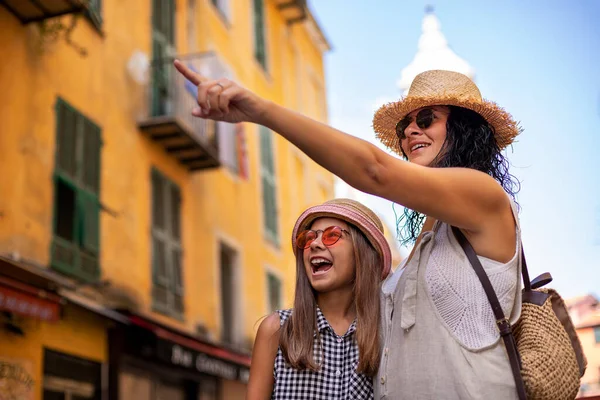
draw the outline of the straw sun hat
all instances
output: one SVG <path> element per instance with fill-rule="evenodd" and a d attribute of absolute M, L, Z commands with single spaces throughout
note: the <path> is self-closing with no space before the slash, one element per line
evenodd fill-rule
<path fill-rule="evenodd" d="M 298 233 L 308 228 L 312 222 L 319 218 L 327 217 L 339 219 L 353 225 L 361 231 L 380 255 L 383 262 L 382 279 L 385 279 L 391 270 L 391 251 L 388 243 L 384 235 L 384 228 L 382 222 L 372 210 L 355 200 L 341 198 L 331 200 L 319 205 L 308 208 L 305 212 L 301 214 L 296 223 L 292 235 L 292 245 L 295 253 L 298 251 L 296 244 L 296 240 Z"/>
<path fill-rule="evenodd" d="M 423 107 L 438 105 L 449 105 L 462 107 L 474 111 L 482 116 L 493 128 L 495 132 L 495 137 L 499 147 L 503 149 L 512 143 L 514 139 L 522 130 L 510 114 L 493 102 L 483 99 L 477 86 L 466 76 L 456 72 L 441 70 L 430 70 L 417 75 L 412 82 L 407 96 L 399 101 L 386 104 L 376 111 L 373 121 L 373 127 L 379 140 L 389 148 L 402 156 L 398 137 L 396 133 L 396 124 L 413 111 Z"/>

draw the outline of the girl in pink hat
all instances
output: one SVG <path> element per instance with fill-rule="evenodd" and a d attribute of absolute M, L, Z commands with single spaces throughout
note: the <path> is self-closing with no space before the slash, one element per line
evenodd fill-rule
<path fill-rule="evenodd" d="M 279 310 L 265 319 L 260 325 L 254 347 L 247 396 L 248 400 L 279 399 L 330 399 L 334 400 L 373 399 L 372 379 L 380 363 L 380 339 L 378 331 L 380 312 L 379 293 L 381 281 L 388 275 L 391 265 L 391 252 L 383 233 L 381 221 L 370 209 L 355 201 L 347 199 L 337 199 L 307 209 L 297 220 L 292 236 L 292 244 L 296 258 L 297 274 L 293 309 Z"/>

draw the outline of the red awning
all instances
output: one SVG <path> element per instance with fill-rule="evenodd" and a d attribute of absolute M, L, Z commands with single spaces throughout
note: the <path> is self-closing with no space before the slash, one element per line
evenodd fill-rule
<path fill-rule="evenodd" d="M 183 332 L 164 326 L 145 317 L 137 315 L 129 315 L 129 319 L 133 324 L 153 332 L 158 337 L 178 344 L 208 355 L 240 365 L 250 367 L 251 356 L 235 352 L 231 350 L 212 344 L 201 341 Z"/>
<path fill-rule="evenodd" d="M 60 313 L 61 297 L 27 284 L 0 275 L 0 310 L 5 311 L 24 316 L 38 319 L 49 322 L 57 322 L 60 318 Z"/>

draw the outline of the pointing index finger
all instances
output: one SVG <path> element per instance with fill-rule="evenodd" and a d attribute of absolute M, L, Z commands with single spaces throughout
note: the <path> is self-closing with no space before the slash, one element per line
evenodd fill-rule
<path fill-rule="evenodd" d="M 175 68 L 187 79 L 192 83 L 195 85 L 199 85 L 201 82 L 201 76 L 191 70 L 180 61 L 175 59 L 174 64 Z"/>

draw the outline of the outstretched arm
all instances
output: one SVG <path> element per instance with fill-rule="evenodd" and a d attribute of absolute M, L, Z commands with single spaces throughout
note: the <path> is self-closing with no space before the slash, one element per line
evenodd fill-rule
<path fill-rule="evenodd" d="M 263 99 L 229 80 L 210 80 L 191 71 L 181 63 L 176 61 L 175 66 L 188 79 L 198 86 L 198 108 L 192 113 L 199 117 L 230 122 L 248 121 L 263 125 L 280 134 L 318 163 L 357 189 L 389 200 L 437 219 L 475 233 L 489 229 L 490 225 L 496 225 L 499 219 L 505 219 L 509 210 L 508 199 L 501 186 L 489 176 L 481 172 L 464 168 L 430 168 L 409 163 L 389 155 L 372 144 Z"/>
<path fill-rule="evenodd" d="M 507 197 L 501 186 L 492 178 L 486 174 L 472 169 L 462 168 L 432 168 L 410 163 L 389 155 L 372 144 L 269 102 L 260 123 L 279 133 L 298 147 L 318 163 L 357 189 L 387 199 L 445 222 L 473 232 L 483 229 L 490 216 L 498 212 L 509 210 Z"/>

